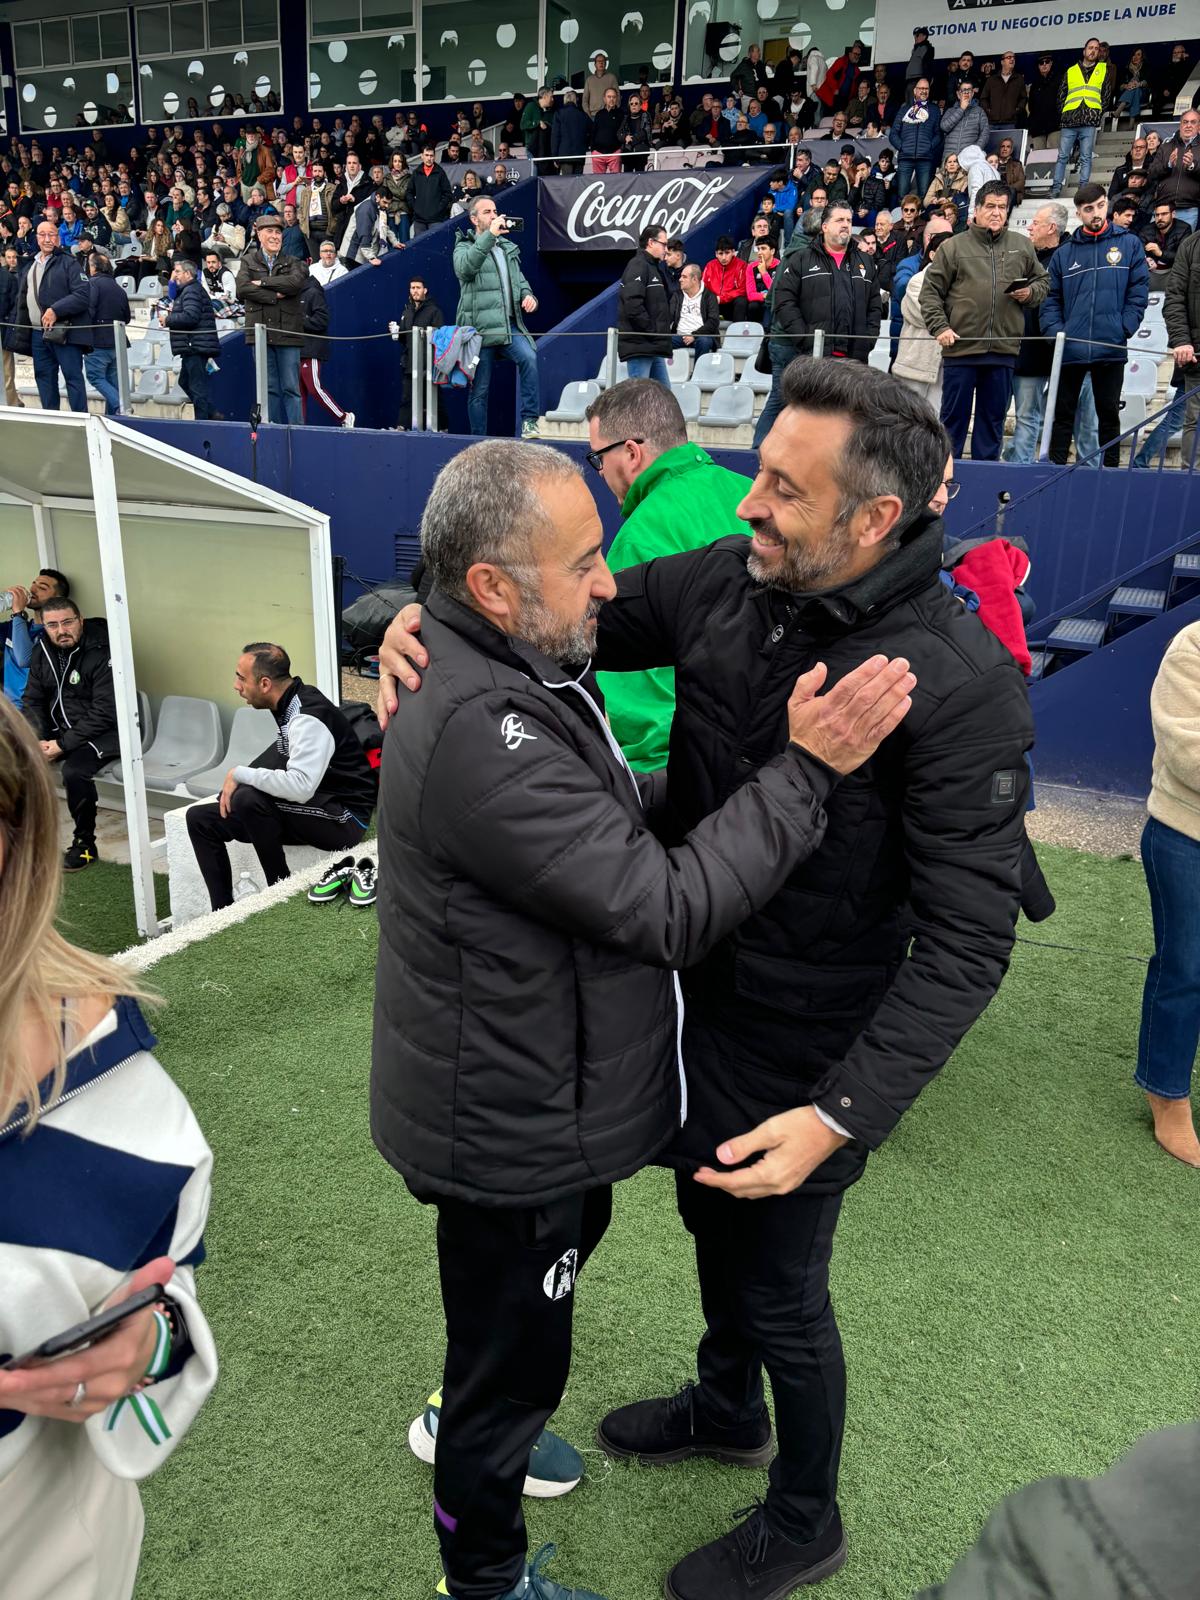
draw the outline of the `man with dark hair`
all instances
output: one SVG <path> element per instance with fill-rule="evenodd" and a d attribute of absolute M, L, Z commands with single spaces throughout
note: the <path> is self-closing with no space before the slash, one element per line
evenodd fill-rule
<path fill-rule="evenodd" d="M 100 618 L 84 620 L 75 601 L 62 593 L 44 599 L 41 609 L 42 633 L 35 643 L 22 708 L 39 737 L 42 752 L 49 763 L 60 761 L 68 810 L 74 825 L 74 836 L 62 862 L 65 872 L 85 869 L 97 858 L 95 828 L 97 808 L 95 773 L 119 754 L 116 708 L 106 621 Z"/>
<path fill-rule="evenodd" d="M 1192 230 L 1185 221 L 1177 219 L 1174 206 L 1170 199 L 1157 198 L 1154 203 L 1152 217 L 1149 223 L 1141 225 L 1136 231 L 1143 244 L 1147 258 L 1148 269 L 1153 274 L 1166 274 L 1173 264 L 1179 247 L 1190 235 Z"/>
<path fill-rule="evenodd" d="M 160 322 L 169 332 L 172 355 L 180 358 L 180 387 L 192 402 L 194 419 L 209 420 L 213 414 L 209 401 L 208 366 L 221 352 L 213 302 L 199 281 L 194 262 L 177 257 L 170 276 L 176 287 L 176 297 L 169 307 L 160 313 Z"/>
<path fill-rule="evenodd" d="M 783 378 L 783 410 L 760 450 L 760 472 L 739 513 L 753 531 L 624 571 L 597 622 L 596 665 L 615 671 L 674 663 L 677 683 L 663 837 L 679 841 L 785 743 L 785 706 L 796 669 L 818 659 L 834 680 L 875 651 L 908 659 L 920 686 L 913 712 L 853 781 L 828 797 L 826 839 L 772 900 L 682 976 L 689 1117 L 664 1159 L 677 1167 L 677 1205 L 695 1244 L 706 1333 L 698 1352 L 699 1384 L 611 1412 L 600 1424 L 599 1442 L 612 1456 L 667 1466 L 696 1455 L 764 1467 L 774 1454 L 761 1372 L 771 1375 L 778 1446 L 765 1499 L 737 1527 L 675 1565 L 666 1587 L 675 1600 L 764 1600 L 833 1574 L 846 1558 L 836 1487 L 845 1415 L 845 1368 L 827 1284 L 841 1196 L 995 995 L 1010 957 L 1021 893 L 1032 724 L 1024 678 L 1012 655 L 940 583 L 943 525 L 926 507 L 943 479 L 949 441 L 926 404 L 896 379 L 852 361 L 796 359 Z M 409 683 L 444 636 L 412 639 L 412 607 L 390 627 L 382 657 L 381 705 L 394 705 L 396 671 Z M 447 673 L 426 676 L 416 701 Z"/>
<path fill-rule="evenodd" d="M 453 189 L 444 167 L 436 161 L 434 145 L 426 139 L 422 149 L 420 163 L 413 169 L 409 192 L 409 206 L 412 219 L 411 235 L 414 239 L 450 217 L 453 200 Z"/>
<path fill-rule="evenodd" d="M 638 252 L 627 265 L 622 276 L 618 304 L 618 356 L 627 363 L 630 377 L 651 378 L 668 385 L 667 359 L 671 353 L 678 292 L 666 273 L 664 259 L 668 241 L 667 231 L 660 225 L 651 225 L 640 231 Z"/>
<path fill-rule="evenodd" d="M 45 602 L 55 597 L 66 598 L 70 596 L 70 585 L 65 575 L 55 569 L 43 568 L 27 587 L 19 584 L 0 585 L 13 593 L 13 602 L 6 635 L 4 639 L 3 692 L 17 709 L 21 709 L 35 642 L 42 632 L 41 613 Z"/>
<path fill-rule="evenodd" d="M 697 548 L 727 533 L 744 531 L 737 519 L 737 508 L 753 485 L 751 479 L 717 465 L 704 449 L 690 442 L 679 401 L 668 387 L 651 380 L 634 378 L 605 390 L 587 409 L 591 448 L 587 458 L 620 504 L 623 522 L 605 557 L 613 574 L 661 556 Z M 650 773 L 666 766 L 674 706 L 674 674 L 669 667 L 637 672 L 598 674 L 610 724 L 632 768 Z M 694 275 L 698 287 L 698 269 L 691 263 L 684 271 Z"/>
<path fill-rule="evenodd" d="M 445 319 L 441 307 L 431 296 L 425 279 L 420 274 L 411 274 L 409 281 L 409 295 L 398 325 L 400 338 L 403 375 L 401 404 L 397 424 L 398 430 L 406 430 L 412 426 L 412 404 L 411 333 L 414 328 L 421 329 L 443 326 Z M 441 386 L 435 386 L 439 430 L 445 428 L 443 391 Z"/>
<path fill-rule="evenodd" d="M 1024 331 L 1024 307 L 1043 302 L 1049 281 L 1029 239 L 1007 227 L 1011 191 L 999 180 L 984 183 L 977 192 L 973 221 L 966 231 L 944 242 L 925 272 L 919 307 L 927 330 L 943 349 L 943 394 L 941 414 L 956 459 L 962 456 L 969 425 L 973 460 L 999 460 L 1004 421 L 1012 395 L 1013 374 Z M 1024 285 L 1009 292 L 1008 286 L 1021 280 Z"/>
<path fill-rule="evenodd" d="M 702 276 L 704 286 L 712 290 L 718 300 L 721 316 L 731 321 L 745 320 L 747 313 L 747 298 L 745 264 L 737 255 L 736 243 L 730 235 L 724 234 L 717 239 L 713 258 L 705 266 Z"/>
<path fill-rule="evenodd" d="M 111 258 L 98 250 L 92 256 L 88 270 L 89 314 L 92 348 L 83 362 L 87 379 L 104 398 L 106 415 L 117 415 L 120 409 L 113 323 L 129 324 L 131 317 L 131 309 L 126 291 L 115 279 Z"/>
<path fill-rule="evenodd" d="M 1049 450 L 1050 460 L 1060 465 L 1068 461 L 1078 400 L 1084 380 L 1090 372 L 1105 466 L 1120 466 L 1120 398 L 1127 355 L 1126 345 L 1143 321 L 1149 298 L 1149 273 L 1144 247 L 1136 235 L 1114 228 L 1107 218 L 1108 198 L 1100 184 L 1085 183 L 1075 192 L 1074 203 L 1080 226 L 1066 238 L 1049 263 L 1048 293 L 1039 315 L 1043 334 L 1067 334 Z"/>
<path fill-rule="evenodd" d="M 249 707 L 271 710 L 279 730 L 275 743 L 252 763 L 231 767 L 216 801 L 188 807 L 187 828 L 214 911 L 233 902 L 232 876 L 226 844 L 235 839 L 253 845 L 269 885 L 290 876 L 284 846 L 299 843 L 330 851 L 357 844 L 367 827 L 376 802 L 377 780 L 361 743 L 342 711 L 319 690 L 293 675 L 288 652 L 275 643 L 257 642 L 245 645 L 235 667 L 234 689 Z"/>

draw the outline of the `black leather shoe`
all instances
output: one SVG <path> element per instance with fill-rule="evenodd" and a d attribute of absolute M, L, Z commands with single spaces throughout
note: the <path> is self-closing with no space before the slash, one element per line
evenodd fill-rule
<path fill-rule="evenodd" d="M 697 1385 L 690 1381 L 674 1396 L 644 1400 L 608 1412 L 597 1429 L 597 1442 L 607 1455 L 619 1459 L 635 1459 L 646 1465 L 671 1465 L 700 1455 L 726 1464 L 758 1468 L 768 1465 L 775 1453 L 769 1416 L 765 1407 L 756 1421 L 727 1429 L 708 1422 L 697 1402 Z"/>
<path fill-rule="evenodd" d="M 664 1590 L 667 1600 L 781 1600 L 798 1588 L 817 1583 L 835 1574 L 846 1561 L 847 1546 L 837 1510 L 830 1525 L 820 1537 L 806 1544 L 797 1543 L 771 1529 L 761 1502 L 734 1514 L 739 1524 L 724 1535 L 686 1557 L 673 1568 L 665 1580 Z"/>

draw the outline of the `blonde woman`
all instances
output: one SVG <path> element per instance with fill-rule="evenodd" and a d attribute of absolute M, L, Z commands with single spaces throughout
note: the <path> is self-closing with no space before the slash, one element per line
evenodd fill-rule
<path fill-rule="evenodd" d="M 7 700 L 0 700 L 0 1198 L 0 1357 L 25 1353 L 143 1287 L 162 1283 L 165 1294 L 88 1350 L 37 1366 L 0 1373 L 0 1590 L 20 1600 L 129 1600 L 136 1575 L 144 1522 L 135 1481 L 152 1473 L 174 1449 L 216 1381 L 215 1347 L 193 1287 L 210 1195 L 211 1153 L 184 1097 L 151 1054 L 154 1040 L 135 1002 L 131 973 L 68 944 L 54 928 L 60 884 L 57 811 L 43 756 L 29 727 Z"/>

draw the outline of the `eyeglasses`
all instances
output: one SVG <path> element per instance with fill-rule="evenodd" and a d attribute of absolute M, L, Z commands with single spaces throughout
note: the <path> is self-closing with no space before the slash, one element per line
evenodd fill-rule
<path fill-rule="evenodd" d="M 945 481 L 942 486 L 946 493 L 947 500 L 953 500 L 959 493 L 962 487 L 962 483 L 953 479 Z"/>
<path fill-rule="evenodd" d="M 628 443 L 641 444 L 645 442 L 644 437 L 634 437 L 627 439 L 621 439 L 602 447 L 596 451 L 590 451 L 586 453 L 586 459 L 596 472 L 602 472 L 603 457 L 613 450 L 621 448 Z"/>

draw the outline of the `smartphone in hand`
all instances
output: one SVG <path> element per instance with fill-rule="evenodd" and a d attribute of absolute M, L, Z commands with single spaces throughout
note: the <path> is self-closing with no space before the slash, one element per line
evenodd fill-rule
<path fill-rule="evenodd" d="M 82 1352 L 114 1332 L 131 1317 L 164 1299 L 165 1290 L 162 1284 L 151 1284 L 124 1300 L 101 1311 L 91 1318 L 47 1339 L 34 1349 L 18 1356 L 12 1356 L 0 1363 L 0 1370 L 15 1370 L 38 1366 Z"/>

